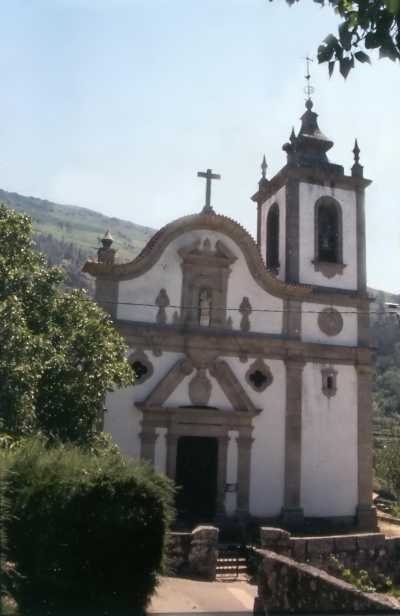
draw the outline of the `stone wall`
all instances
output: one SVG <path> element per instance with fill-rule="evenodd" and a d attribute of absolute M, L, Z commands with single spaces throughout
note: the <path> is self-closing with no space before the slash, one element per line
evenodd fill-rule
<path fill-rule="evenodd" d="M 175 532 L 170 535 L 167 557 L 168 574 L 171 575 L 193 577 L 206 580 L 215 580 L 216 574 L 216 565 L 218 553 L 218 543 L 219 529 L 211 526 L 200 526 L 195 528 L 192 532 Z"/>
<path fill-rule="evenodd" d="M 400 580 L 400 537 L 386 537 L 381 533 L 372 533 L 316 537 L 293 537 L 286 531 L 275 528 L 261 527 L 260 532 L 260 541 L 261 547 L 266 548 L 283 555 L 289 556 L 300 562 L 309 563 L 334 574 L 335 566 L 331 556 L 334 557 L 347 568 L 358 570 L 363 569 L 367 571 L 373 579 L 380 575 L 390 575 L 396 581 Z"/>
<path fill-rule="evenodd" d="M 261 559 L 259 571 L 258 596 L 257 607 L 265 613 L 291 613 L 296 612 L 312 614 L 319 613 L 379 613 L 400 612 L 400 603 L 393 598 L 372 593 L 364 593 L 347 583 L 313 566 L 299 563 L 292 559 L 267 550 L 257 550 Z"/>

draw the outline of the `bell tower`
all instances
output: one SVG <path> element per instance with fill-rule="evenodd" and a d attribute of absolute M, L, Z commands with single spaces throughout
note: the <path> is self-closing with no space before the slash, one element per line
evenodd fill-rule
<path fill-rule="evenodd" d="M 346 175 L 342 166 L 330 162 L 326 153 L 333 147 L 333 142 L 321 132 L 311 98 L 307 98 L 305 105 L 306 109 L 301 118 L 301 126 L 297 136 L 293 128 L 288 142 L 282 145 L 287 157 L 286 165 L 271 179 L 267 179 L 265 156 L 262 165 L 262 174 L 258 191 L 251 197 L 257 204 L 257 241 L 268 270 L 283 281 L 357 292 L 366 294 L 365 235 L 364 191 L 371 182 L 363 177 L 363 169 L 359 161 L 360 151 L 356 140 L 354 148 L 354 163 L 350 175 Z"/>

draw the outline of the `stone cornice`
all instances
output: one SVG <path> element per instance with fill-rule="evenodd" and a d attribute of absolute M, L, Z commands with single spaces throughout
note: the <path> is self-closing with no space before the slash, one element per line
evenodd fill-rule
<path fill-rule="evenodd" d="M 154 424 L 155 427 L 163 427 L 170 428 L 170 426 L 181 422 L 187 424 L 193 425 L 194 424 L 216 426 L 224 426 L 224 428 L 233 429 L 243 427 L 250 427 L 252 419 L 257 413 L 242 412 L 232 409 L 226 410 L 222 409 L 198 408 L 192 408 L 172 406 L 155 406 L 143 408 L 143 413 L 147 426 Z M 142 408 L 141 403 L 135 402 L 137 408 Z M 172 438 L 176 435 L 171 434 Z"/>
<path fill-rule="evenodd" d="M 130 262 L 122 264 L 99 263 L 90 261 L 86 262 L 82 271 L 100 279 L 106 279 L 116 281 L 133 279 L 144 274 L 153 267 L 169 244 L 181 234 L 195 230 L 204 230 L 220 232 L 231 238 L 241 249 L 252 277 L 259 286 L 268 293 L 281 299 L 297 299 L 305 301 L 359 306 L 360 301 L 366 301 L 367 296 L 361 295 L 356 291 L 338 292 L 329 288 L 287 283 L 280 280 L 267 271 L 259 250 L 251 235 L 239 224 L 226 216 L 202 213 L 180 218 L 167 225 L 156 233 L 137 258 Z"/>
<path fill-rule="evenodd" d="M 127 322 L 117 321 L 115 325 L 130 347 L 136 349 L 154 350 L 154 348 L 167 352 L 178 352 L 193 358 L 206 356 L 210 353 L 213 358 L 226 356 L 237 357 L 242 353 L 249 357 L 259 357 L 294 362 L 307 362 L 349 364 L 369 366 L 371 362 L 372 352 L 368 347 L 353 347 L 341 345 L 325 344 L 306 342 L 266 334 L 217 329 L 213 329 L 197 331 L 193 328 L 170 325 L 162 326 L 136 322 Z"/>
<path fill-rule="evenodd" d="M 332 187 L 357 190 L 365 188 L 373 182 L 363 177 L 342 175 L 334 172 L 334 166 L 325 168 L 313 167 L 298 167 L 290 165 L 285 165 L 272 179 L 262 186 L 262 189 L 257 191 L 251 198 L 255 203 L 264 203 L 267 199 L 273 195 L 291 179 L 312 184 L 326 185 Z"/>

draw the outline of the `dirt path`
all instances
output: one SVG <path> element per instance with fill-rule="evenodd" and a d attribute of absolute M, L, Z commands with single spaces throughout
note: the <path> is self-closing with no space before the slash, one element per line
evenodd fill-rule
<path fill-rule="evenodd" d="M 397 525 L 385 520 L 386 521 L 384 521 L 380 519 L 378 521 L 379 531 L 385 534 L 386 536 L 391 537 L 396 537 L 400 536 L 400 525 Z"/>
<path fill-rule="evenodd" d="M 225 613 L 245 615 L 253 613 L 254 600 L 257 594 L 257 587 L 244 581 L 224 581 L 208 582 L 179 578 L 163 577 L 148 609 L 149 614 L 168 614 L 196 613 L 221 614 Z"/>

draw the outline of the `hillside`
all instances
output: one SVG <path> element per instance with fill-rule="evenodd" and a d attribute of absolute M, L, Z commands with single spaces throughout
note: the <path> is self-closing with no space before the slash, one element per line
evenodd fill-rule
<path fill-rule="evenodd" d="M 154 233 L 153 229 L 139 225 L 113 217 L 109 217 L 89 209 L 77 206 L 63 205 L 33 197 L 28 197 L 5 191 L 0 189 L 0 202 L 20 212 L 24 212 L 31 217 L 34 225 L 35 232 L 42 236 L 51 236 L 54 240 L 63 244 L 72 244 L 78 250 L 85 254 L 95 254 L 99 244 L 99 239 L 104 235 L 105 231 L 109 229 L 115 241 L 115 245 L 118 249 L 118 258 L 122 261 L 126 261 L 137 255 L 147 241 Z"/>
<path fill-rule="evenodd" d="M 114 238 L 118 261 L 128 261 L 136 256 L 154 233 L 153 229 L 139 225 L 113 217 L 109 217 L 94 211 L 79 206 L 63 205 L 33 197 L 27 197 L 0 189 L 0 202 L 15 210 L 29 215 L 33 223 L 37 248 L 46 255 L 50 264 L 62 266 L 66 272 L 66 286 L 86 288 L 91 294 L 93 290 L 93 280 L 81 273 L 82 266 L 88 257 L 94 256 L 100 244 L 99 240 L 108 228 Z"/>

